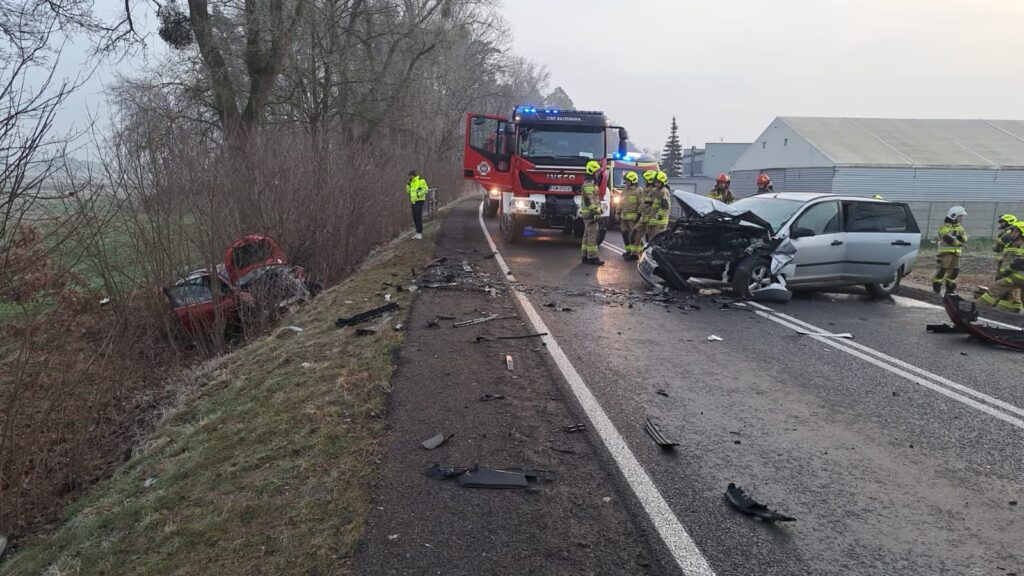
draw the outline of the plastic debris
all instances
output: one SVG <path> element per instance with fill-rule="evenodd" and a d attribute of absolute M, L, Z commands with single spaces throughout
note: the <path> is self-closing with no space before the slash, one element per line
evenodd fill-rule
<path fill-rule="evenodd" d="M 498 315 L 490 315 L 484 317 L 458 322 L 453 324 L 453 327 L 458 328 L 482 324 L 496 319 L 498 318 Z"/>
<path fill-rule="evenodd" d="M 797 334 L 805 336 L 815 336 L 836 338 L 847 339 L 854 339 L 853 335 L 849 333 L 838 333 L 816 332 L 812 332 L 805 330 L 797 330 Z"/>
<path fill-rule="evenodd" d="M 435 463 L 424 472 L 430 478 L 440 480 L 453 478 L 465 473 L 468 469 L 466 468 L 444 467 L 437 463 Z"/>
<path fill-rule="evenodd" d="M 768 522 L 783 522 L 794 521 L 797 519 L 771 510 L 766 506 L 755 501 L 742 490 L 733 483 L 729 483 L 725 494 L 727 499 L 736 509 L 745 514 L 756 517 Z"/>
<path fill-rule="evenodd" d="M 390 303 L 383 306 L 366 311 L 347 318 L 338 318 L 335 323 L 337 327 L 354 326 L 399 310 L 400 306 L 396 303 Z"/>
<path fill-rule="evenodd" d="M 454 437 L 454 434 L 445 436 L 447 435 L 440 433 L 422 442 L 421 445 L 424 448 L 428 450 L 432 450 L 440 446 L 453 437 Z"/>
<path fill-rule="evenodd" d="M 655 423 L 648 417 L 646 419 L 645 430 L 650 437 L 661 447 L 667 449 L 671 449 L 678 445 L 678 442 L 674 442 L 666 438 L 662 433 L 656 423 Z"/>
<path fill-rule="evenodd" d="M 529 484 L 525 474 L 500 470 L 477 469 L 467 471 L 456 478 L 460 486 L 471 488 L 490 488 L 495 489 L 526 488 Z"/>
<path fill-rule="evenodd" d="M 108 305 L 111 301 L 110 297 L 105 297 L 99 301 L 99 305 L 102 306 Z"/>
<path fill-rule="evenodd" d="M 663 389 L 658 389 L 655 393 L 661 396 L 667 397 L 669 396 L 668 392 Z"/>
<path fill-rule="evenodd" d="M 724 339 L 716 335 L 711 335 L 707 337 L 707 340 L 713 342 L 717 342 L 724 341 Z"/>
<path fill-rule="evenodd" d="M 496 400 L 505 399 L 504 395 L 488 394 L 483 394 L 478 401 L 485 402 Z"/>
<path fill-rule="evenodd" d="M 511 340 L 532 338 L 546 336 L 548 335 L 547 331 L 542 333 L 535 333 L 523 335 L 515 336 L 498 336 L 497 339 L 500 340 Z"/>

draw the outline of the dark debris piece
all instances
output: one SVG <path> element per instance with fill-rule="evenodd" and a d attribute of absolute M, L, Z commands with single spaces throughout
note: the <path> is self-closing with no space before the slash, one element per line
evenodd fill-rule
<path fill-rule="evenodd" d="M 956 326 L 945 323 L 940 324 L 932 324 L 926 325 L 926 330 L 927 332 L 943 334 L 952 333 L 963 333 L 964 331 Z"/>
<path fill-rule="evenodd" d="M 425 471 L 427 477 L 438 480 L 450 479 L 462 475 L 468 470 L 467 468 L 449 467 L 444 467 L 437 463 L 435 463 Z"/>
<path fill-rule="evenodd" d="M 666 438 L 662 433 L 656 423 L 655 423 L 648 417 L 646 419 L 645 430 L 650 437 L 661 447 L 667 449 L 671 449 L 678 445 L 678 442 L 674 442 Z"/>
<path fill-rule="evenodd" d="M 667 397 L 669 396 L 668 392 L 663 389 L 658 389 L 655 393 L 661 396 Z"/>
<path fill-rule="evenodd" d="M 483 394 L 478 400 L 482 402 L 486 402 L 496 400 L 505 399 L 504 395 L 490 394 Z"/>
<path fill-rule="evenodd" d="M 572 433 L 585 431 L 585 424 L 577 423 L 578 424 L 573 424 L 562 428 L 562 431 L 569 433 Z"/>
<path fill-rule="evenodd" d="M 500 470 L 477 469 L 467 471 L 456 478 L 461 486 L 469 488 L 480 488 L 501 489 L 524 488 L 528 487 L 529 483 L 525 474 Z"/>
<path fill-rule="evenodd" d="M 766 506 L 757 502 L 747 495 L 741 488 L 737 487 L 734 483 L 730 483 L 727 488 L 725 496 L 730 503 L 738 510 L 742 513 L 759 518 L 767 522 L 782 522 L 797 521 L 792 517 L 771 510 Z"/>
<path fill-rule="evenodd" d="M 383 306 L 363 312 L 347 318 L 338 318 L 335 323 L 337 327 L 353 326 L 385 315 L 391 313 L 398 311 L 401 307 L 396 303 L 390 303 Z"/>

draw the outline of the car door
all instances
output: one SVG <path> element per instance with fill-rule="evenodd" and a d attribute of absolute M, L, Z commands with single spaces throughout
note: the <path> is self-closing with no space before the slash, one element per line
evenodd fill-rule
<path fill-rule="evenodd" d="M 841 223 L 840 202 L 832 199 L 808 205 L 794 218 L 789 227 L 789 236 L 797 250 L 794 260 L 796 269 L 795 276 L 787 281 L 792 284 L 815 284 L 837 282 L 841 275 L 842 263 L 847 253 Z M 794 234 L 797 230 L 801 232 Z"/>
<path fill-rule="evenodd" d="M 916 222 L 908 206 L 904 204 L 872 201 L 843 200 L 844 226 L 847 242 L 846 276 L 857 283 L 885 283 L 891 281 L 898 270 L 919 249 L 920 235 Z"/>

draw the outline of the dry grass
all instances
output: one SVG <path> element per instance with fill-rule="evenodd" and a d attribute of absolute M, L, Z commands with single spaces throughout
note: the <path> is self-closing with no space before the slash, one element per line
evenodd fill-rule
<path fill-rule="evenodd" d="M 200 367 L 180 383 L 178 405 L 167 412 L 131 459 L 110 479 L 95 487 L 69 509 L 66 523 L 52 535 L 37 537 L 0 567 L 0 575 L 40 574 L 351 574 L 352 558 L 370 503 L 370 491 L 385 444 L 384 410 L 391 377 L 393 356 L 404 336 L 394 330 L 371 337 L 355 337 L 352 329 L 336 330 L 332 320 L 382 303 L 381 283 L 406 280 L 411 267 L 422 265 L 432 253 L 438 224 L 429 223 L 425 242 L 397 241 L 380 250 L 368 261 L 374 264 L 331 289 L 284 323 L 304 328 L 301 334 L 269 336 Z M 403 306 L 403 319 L 410 295 L 405 292 L 393 294 Z"/>
<path fill-rule="evenodd" d="M 966 246 L 961 257 L 961 272 L 959 278 L 960 292 L 969 293 L 977 285 L 990 285 L 993 281 L 996 271 L 996 255 L 992 250 L 992 241 L 987 240 L 972 240 Z M 936 262 L 937 246 L 932 242 L 922 243 L 914 269 L 910 275 L 910 279 L 921 284 L 930 285 L 932 277 L 936 269 Z"/>

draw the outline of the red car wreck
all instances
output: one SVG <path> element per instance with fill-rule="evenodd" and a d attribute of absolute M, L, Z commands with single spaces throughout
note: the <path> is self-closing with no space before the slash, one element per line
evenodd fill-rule
<path fill-rule="evenodd" d="M 305 269 L 290 264 L 282 248 L 268 235 L 248 235 L 233 242 L 226 252 L 222 263 L 217 265 L 215 274 L 204 268 L 190 272 L 172 286 L 162 289 L 184 331 L 193 336 L 209 333 L 216 324 L 218 313 L 223 317 L 225 329 L 231 332 L 242 332 L 254 323 L 270 319 L 281 310 L 312 297 L 318 288 L 307 283 Z M 215 299 L 215 290 L 219 285 L 219 299 Z"/>

